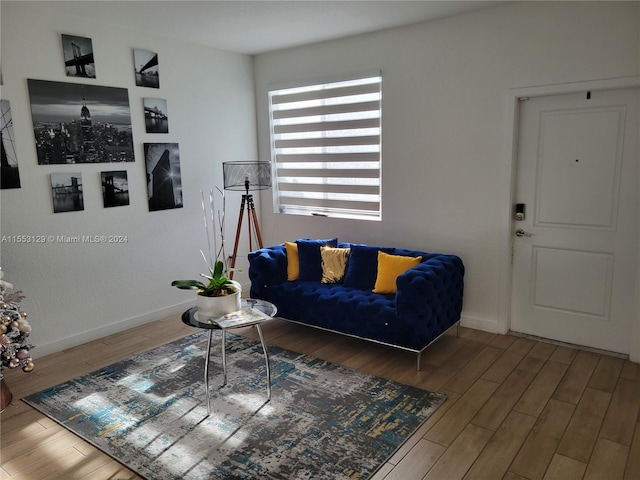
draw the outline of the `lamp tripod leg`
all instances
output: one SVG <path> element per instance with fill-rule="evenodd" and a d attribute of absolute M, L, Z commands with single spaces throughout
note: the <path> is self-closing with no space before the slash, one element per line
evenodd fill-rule
<path fill-rule="evenodd" d="M 252 198 L 250 198 L 248 208 L 249 206 L 249 211 L 250 225 L 253 220 L 253 225 L 258 245 L 258 249 L 263 247 L 263 243 L 260 230 L 254 203 Z"/>
<path fill-rule="evenodd" d="M 231 259 L 229 278 L 233 280 L 233 270 L 235 267 L 238 249 L 243 220 L 245 205 L 247 199 L 245 195 L 243 195 L 241 204 L 240 208 L 238 221 L 236 233 L 233 253 Z"/>

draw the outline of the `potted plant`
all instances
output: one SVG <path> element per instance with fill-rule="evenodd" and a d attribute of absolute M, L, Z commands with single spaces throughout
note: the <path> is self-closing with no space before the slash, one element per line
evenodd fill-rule
<path fill-rule="evenodd" d="M 210 274 L 201 274 L 202 277 L 209 279 L 207 283 L 197 280 L 174 280 L 171 285 L 181 289 L 196 290 L 198 297 L 198 312 L 199 316 L 211 318 L 221 316 L 240 309 L 241 305 L 241 285 L 237 282 L 229 279 L 224 273 L 224 264 L 221 260 L 217 260 L 214 265 L 213 269 L 209 269 Z"/>
<path fill-rule="evenodd" d="M 174 280 L 171 285 L 181 289 L 196 290 L 198 303 L 198 316 L 211 318 L 221 316 L 240 309 L 242 288 L 239 283 L 228 278 L 226 264 L 221 258 L 225 259 L 224 240 L 224 219 L 225 203 L 224 192 L 218 188 L 222 198 L 222 211 L 218 210 L 218 217 L 220 241 L 220 249 L 217 248 L 215 231 L 214 204 L 213 190 L 210 190 L 211 228 L 213 232 L 213 248 L 208 222 L 204 195 L 201 191 L 202 199 L 202 206 L 204 214 L 204 225 L 207 236 L 207 241 L 209 249 L 209 261 L 202 250 L 200 252 L 208 268 L 209 274 L 199 274 L 207 281 L 195 280 Z M 212 261 L 214 249 L 216 261 Z"/>

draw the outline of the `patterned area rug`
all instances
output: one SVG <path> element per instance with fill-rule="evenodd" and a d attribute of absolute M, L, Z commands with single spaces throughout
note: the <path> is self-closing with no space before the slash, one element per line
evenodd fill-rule
<path fill-rule="evenodd" d="M 207 417 L 203 372 L 207 333 L 200 332 L 29 396 L 24 401 L 149 480 L 184 479 L 362 479 L 370 477 L 435 410 L 446 399 L 444 395 L 389 381 L 308 356 L 269 345 L 272 376 L 272 399 L 267 403 L 265 365 L 260 343 L 240 336 L 227 335 L 228 384 L 221 387 L 220 344 L 213 348 L 209 374 L 213 413 Z"/>

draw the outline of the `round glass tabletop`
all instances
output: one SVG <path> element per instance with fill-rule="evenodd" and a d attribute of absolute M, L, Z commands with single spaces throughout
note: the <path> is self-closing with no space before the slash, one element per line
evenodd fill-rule
<path fill-rule="evenodd" d="M 198 306 L 189 309 L 182 314 L 182 321 L 187 325 L 198 328 L 207 329 L 221 329 L 211 318 L 200 318 L 198 315 Z M 249 307 L 254 308 L 271 317 L 275 316 L 277 312 L 277 307 L 270 302 L 263 300 L 248 298 L 241 299 L 241 308 Z"/>

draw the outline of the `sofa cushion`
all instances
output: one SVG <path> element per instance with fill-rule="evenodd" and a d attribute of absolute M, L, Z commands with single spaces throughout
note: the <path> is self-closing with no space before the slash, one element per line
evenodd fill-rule
<path fill-rule="evenodd" d="M 378 256 L 378 250 L 390 254 L 394 253 L 395 248 L 391 247 L 383 247 L 355 244 L 350 245 L 350 255 L 344 281 L 345 286 L 371 291 L 374 287 L 377 276 Z"/>
<path fill-rule="evenodd" d="M 303 239 L 298 239 L 296 242 L 298 248 L 299 268 L 299 281 L 321 281 L 322 275 L 322 262 L 321 258 L 320 247 L 324 245 L 326 246 L 337 247 L 338 238 L 324 239 Z"/>
<path fill-rule="evenodd" d="M 322 266 L 322 283 L 341 283 L 343 280 L 347 265 L 350 249 L 348 248 L 338 248 L 323 246 L 319 249 L 321 250 Z"/>
<path fill-rule="evenodd" d="M 284 242 L 286 250 L 287 258 L 287 281 L 296 281 L 299 277 L 299 263 L 298 248 L 296 243 L 292 242 Z"/>
<path fill-rule="evenodd" d="M 396 278 L 410 268 L 417 266 L 422 260 L 422 256 L 414 257 L 387 254 L 380 251 L 378 255 L 377 277 L 373 291 L 375 293 L 396 293 Z"/>

